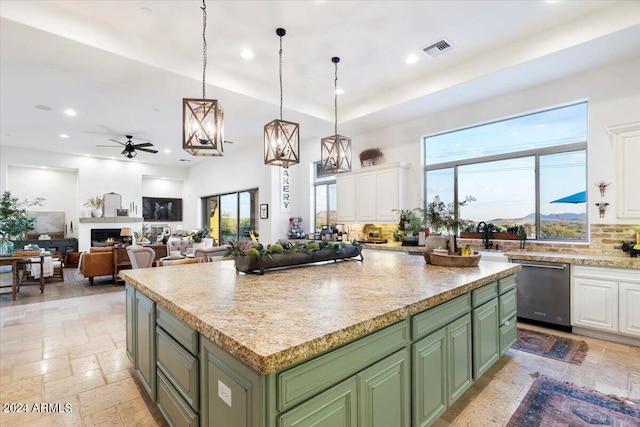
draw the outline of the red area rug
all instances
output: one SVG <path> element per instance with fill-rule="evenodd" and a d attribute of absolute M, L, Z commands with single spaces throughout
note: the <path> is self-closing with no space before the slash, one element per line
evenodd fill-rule
<path fill-rule="evenodd" d="M 581 364 L 585 359 L 589 349 L 588 344 L 584 341 L 580 341 L 545 333 L 532 330 L 518 328 L 517 333 L 518 337 L 516 343 L 511 347 L 514 349 L 574 364 Z"/>
<path fill-rule="evenodd" d="M 636 403 L 625 401 L 607 396 L 592 390 L 577 387 L 571 384 L 560 382 L 543 376 L 535 380 L 527 394 L 506 427 L 568 426 L 599 426 L 636 427 L 640 425 L 640 406 Z"/>

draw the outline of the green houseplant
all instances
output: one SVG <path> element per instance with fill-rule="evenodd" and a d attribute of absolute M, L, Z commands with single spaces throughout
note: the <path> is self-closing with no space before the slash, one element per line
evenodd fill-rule
<path fill-rule="evenodd" d="M 464 201 L 458 202 L 457 206 L 453 203 L 446 203 L 440 199 L 440 195 L 436 195 L 432 201 L 424 204 L 423 208 L 415 209 L 420 212 L 423 224 L 430 228 L 430 236 L 440 234 L 444 231 L 448 232 L 449 236 L 449 246 L 451 253 L 457 250 L 455 237 L 458 231 L 466 225 L 468 221 L 461 219 L 459 215 L 459 208 L 476 199 L 472 196 L 467 196 Z M 432 243 L 426 246 L 442 245 L 441 239 L 436 243 Z"/>
<path fill-rule="evenodd" d="M 28 215 L 27 207 L 34 206 L 41 206 L 45 199 L 40 197 L 32 200 L 26 200 L 20 201 L 18 197 L 13 197 L 9 191 L 5 191 L 0 200 L 0 238 L 2 241 L 2 248 L 0 252 L 5 255 L 11 255 L 13 252 L 13 244 L 9 241 L 22 239 L 26 233 L 35 229 L 36 218 Z"/>

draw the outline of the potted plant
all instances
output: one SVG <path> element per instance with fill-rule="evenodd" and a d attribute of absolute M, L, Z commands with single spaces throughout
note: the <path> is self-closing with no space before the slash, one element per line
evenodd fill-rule
<path fill-rule="evenodd" d="M 455 253 L 457 249 L 456 246 L 456 236 L 458 231 L 466 225 L 468 221 L 461 219 L 458 214 L 459 207 L 463 206 L 472 201 L 477 200 L 472 196 L 468 196 L 456 206 L 454 203 L 444 203 L 437 194 L 432 201 L 425 204 L 423 208 L 416 209 L 421 213 L 422 222 L 430 228 L 430 233 L 426 240 L 431 240 L 428 245 L 425 241 L 427 251 L 433 250 L 434 248 L 441 247 L 446 240 L 441 234 L 443 231 L 447 231 L 449 235 L 449 248 L 450 252 Z"/>
<path fill-rule="evenodd" d="M 102 217 L 104 204 L 104 199 L 100 196 L 96 196 L 88 199 L 84 206 L 92 209 L 92 216 L 98 218 Z"/>
<path fill-rule="evenodd" d="M 206 247 L 204 240 L 209 237 L 209 230 L 205 228 L 198 228 L 187 233 L 187 236 L 186 236 L 191 243 L 193 248 L 195 249 L 199 247 Z"/>
<path fill-rule="evenodd" d="M 42 202 L 46 199 L 39 197 L 33 200 L 26 200 L 21 201 L 16 197 L 12 197 L 10 191 L 5 191 L 0 200 L 0 255 L 9 256 L 13 254 L 13 244 L 10 240 L 18 240 L 23 238 L 26 233 L 35 229 L 36 218 L 29 216 L 26 208 L 32 206 L 42 206 Z"/>

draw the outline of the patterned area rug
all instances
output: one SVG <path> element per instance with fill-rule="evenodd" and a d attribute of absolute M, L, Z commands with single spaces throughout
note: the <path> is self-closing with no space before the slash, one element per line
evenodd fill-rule
<path fill-rule="evenodd" d="M 631 427 L 640 425 L 640 407 L 634 403 L 613 398 L 594 391 L 577 387 L 571 384 L 560 382 L 544 376 L 541 376 L 535 380 L 527 394 L 507 425 L 509 427 L 560 426 L 624 426 Z"/>
<path fill-rule="evenodd" d="M 582 364 L 586 356 L 589 349 L 588 344 L 584 341 L 580 341 L 532 330 L 518 328 L 517 333 L 518 337 L 516 343 L 511 347 L 514 349 L 574 364 Z"/>

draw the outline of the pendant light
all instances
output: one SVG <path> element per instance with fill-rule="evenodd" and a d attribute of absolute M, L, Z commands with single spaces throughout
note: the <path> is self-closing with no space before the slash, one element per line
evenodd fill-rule
<path fill-rule="evenodd" d="M 223 156 L 224 129 L 224 115 L 223 110 L 219 102 L 214 99 L 206 99 L 206 77 L 207 55 L 206 30 L 206 7 L 205 0 L 203 0 L 203 6 L 201 7 L 203 14 L 203 68 L 202 99 L 192 98 L 183 98 L 183 149 L 192 155 L 199 156 Z"/>
<path fill-rule="evenodd" d="M 337 87 L 338 75 L 337 71 L 340 58 L 334 56 L 331 60 L 335 67 L 334 90 L 334 135 L 327 137 L 321 139 L 321 166 L 322 170 L 335 173 L 348 172 L 352 170 L 351 161 L 352 150 L 351 147 L 351 139 L 345 136 L 338 134 L 337 125 Z"/>
<path fill-rule="evenodd" d="M 276 33 L 280 39 L 279 60 L 280 102 L 280 119 L 276 119 L 264 126 L 264 161 L 265 165 L 282 166 L 284 169 L 291 165 L 299 163 L 299 124 L 282 120 L 283 99 L 282 90 L 282 38 L 286 33 L 285 29 L 277 28 Z"/>

